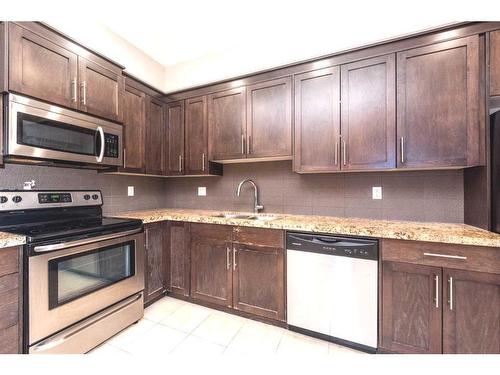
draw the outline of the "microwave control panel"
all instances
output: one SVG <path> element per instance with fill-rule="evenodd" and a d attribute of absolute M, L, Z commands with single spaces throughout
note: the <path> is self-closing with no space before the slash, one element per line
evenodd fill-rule
<path fill-rule="evenodd" d="M 119 138 L 118 136 L 113 134 L 105 133 L 105 144 L 104 157 L 118 158 L 119 154 Z"/>

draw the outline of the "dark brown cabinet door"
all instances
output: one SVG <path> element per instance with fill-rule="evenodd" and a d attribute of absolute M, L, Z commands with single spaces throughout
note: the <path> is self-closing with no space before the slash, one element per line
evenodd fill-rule
<path fill-rule="evenodd" d="M 166 288 L 166 269 L 165 265 L 166 255 L 165 236 L 165 227 L 164 223 L 156 223 L 145 226 L 145 246 L 146 250 L 145 285 L 144 302 L 147 303 L 162 295 Z"/>
<path fill-rule="evenodd" d="M 242 244 L 234 243 L 233 248 L 233 305 L 234 309 L 269 318 L 284 321 L 285 317 L 284 276 L 284 249 L 264 246 Z"/>
<path fill-rule="evenodd" d="M 490 96 L 500 96 L 500 30 L 498 30 L 490 33 L 490 53 L 489 58 Z"/>
<path fill-rule="evenodd" d="M 464 166 L 473 165 L 479 162 L 479 46 L 478 36 L 463 38 L 397 53 L 397 109 L 398 167 L 406 168 Z"/>
<path fill-rule="evenodd" d="M 185 144 L 185 173 L 189 175 L 202 174 L 206 174 L 208 167 L 208 121 L 207 96 L 187 99 L 185 102 L 185 135 L 186 139 Z"/>
<path fill-rule="evenodd" d="M 189 224 L 182 222 L 169 222 L 167 226 L 168 246 L 169 251 L 168 262 L 168 284 L 167 288 L 171 293 L 189 297 L 190 291 L 189 285 L 190 273 L 189 237 L 188 228 Z"/>
<path fill-rule="evenodd" d="M 295 76 L 295 136 L 294 171 L 299 172 L 331 172 L 340 170 L 339 153 L 340 115 L 340 67 L 332 67 L 302 74 Z"/>
<path fill-rule="evenodd" d="M 241 87 L 209 95 L 208 101 L 209 117 L 208 137 L 209 143 L 209 160 L 224 160 L 245 158 L 246 152 L 246 107 L 245 103 L 246 99 L 246 91 L 245 87 Z"/>
<path fill-rule="evenodd" d="M 0 354 L 17 354 L 22 352 L 22 297 L 22 276 L 20 261 L 21 249 L 13 247 L 1 249 L 0 254 Z"/>
<path fill-rule="evenodd" d="M 78 107 L 77 77 L 78 71 L 78 56 L 74 53 L 13 23 L 9 23 L 9 90 L 41 99 L 66 107 Z"/>
<path fill-rule="evenodd" d="M 191 261 L 191 297 L 195 300 L 204 301 L 228 307 L 232 307 L 232 272 L 231 257 L 232 253 L 231 238 L 231 227 L 222 225 L 198 224 L 191 224 L 190 235 Z"/>
<path fill-rule="evenodd" d="M 341 69 L 341 150 L 342 170 L 365 170 L 391 168 L 396 167 L 395 152 L 396 123 L 395 74 L 395 55 L 388 55 L 344 65 Z"/>
<path fill-rule="evenodd" d="M 146 155 L 146 173 L 154 175 L 163 175 L 164 171 L 164 136 L 165 132 L 164 115 L 163 103 L 160 101 L 147 96 L 146 139 L 145 153 Z"/>
<path fill-rule="evenodd" d="M 0 95 L 0 166 L 3 165 L 3 129 L 4 125 L 3 118 L 3 95 Z"/>
<path fill-rule="evenodd" d="M 166 162 L 165 160 L 166 172 L 169 175 L 180 175 L 184 174 L 184 101 L 170 103 L 165 105 L 166 129 Z"/>
<path fill-rule="evenodd" d="M 292 107 L 291 103 L 292 99 L 292 82 L 290 77 L 269 81 L 255 84 L 247 87 L 247 157 L 251 158 L 280 157 L 292 157 Z"/>
<path fill-rule="evenodd" d="M 78 61 L 80 85 L 80 103 L 79 107 L 82 111 L 116 121 L 122 121 L 123 117 L 122 109 L 123 93 L 123 79 L 122 75 L 107 69 L 89 60 L 79 57 Z"/>
<path fill-rule="evenodd" d="M 441 340 L 442 336 L 442 324 L 441 320 L 442 310 L 441 302 L 442 278 L 442 268 L 402 263 L 383 261 L 382 335 L 381 346 L 387 350 L 400 353 L 418 353 L 429 354 L 442 352 Z"/>
<path fill-rule="evenodd" d="M 478 354 L 494 353 L 500 355 L 500 275 L 467 271 L 444 269 L 444 286 L 445 292 L 443 304 L 443 353 Z"/>
<path fill-rule="evenodd" d="M 145 150 L 146 104 L 146 94 L 128 85 L 125 87 L 124 98 L 124 148 L 123 152 L 124 156 L 124 169 L 129 172 L 144 173 L 145 163 Z"/>

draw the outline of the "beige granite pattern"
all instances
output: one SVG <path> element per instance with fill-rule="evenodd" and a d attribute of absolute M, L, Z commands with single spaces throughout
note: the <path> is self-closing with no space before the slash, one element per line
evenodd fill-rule
<path fill-rule="evenodd" d="M 255 227 L 288 230 L 346 235 L 364 236 L 378 238 L 408 240 L 479 246 L 500 247 L 500 235 L 464 224 L 436 223 L 379 220 L 308 215 L 298 215 L 278 214 L 278 219 L 270 221 L 259 221 L 239 219 L 229 219 L 213 216 L 221 211 L 164 208 L 151 210 L 124 212 L 114 215 L 119 217 L 140 219 L 145 223 L 149 223 L 167 220 Z"/>
<path fill-rule="evenodd" d="M 0 249 L 15 246 L 25 245 L 25 237 L 20 235 L 3 232 L 0 232 Z"/>

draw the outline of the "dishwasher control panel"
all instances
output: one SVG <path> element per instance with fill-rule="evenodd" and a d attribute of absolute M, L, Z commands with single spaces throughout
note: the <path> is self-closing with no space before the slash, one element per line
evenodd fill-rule
<path fill-rule="evenodd" d="M 323 235 L 318 235 L 306 233 L 299 233 L 289 232 L 287 235 L 287 250 L 294 250 L 319 253 L 370 260 L 378 260 L 378 241 L 374 240 L 351 238 Z"/>

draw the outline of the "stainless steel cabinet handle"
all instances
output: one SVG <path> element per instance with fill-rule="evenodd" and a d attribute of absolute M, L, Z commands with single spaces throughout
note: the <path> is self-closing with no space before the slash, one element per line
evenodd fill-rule
<path fill-rule="evenodd" d="M 82 86 L 82 104 L 85 105 L 86 105 L 86 96 L 87 86 L 86 81 L 83 81 Z"/>
<path fill-rule="evenodd" d="M 233 270 L 235 270 L 237 265 L 236 262 L 236 247 L 233 246 Z"/>
<path fill-rule="evenodd" d="M 405 163 L 405 159 L 404 142 L 404 137 L 401 137 L 400 140 L 400 149 L 401 159 L 401 163 L 403 164 Z"/>
<path fill-rule="evenodd" d="M 179 172 L 182 172 L 182 155 L 179 155 Z"/>
<path fill-rule="evenodd" d="M 229 270 L 231 265 L 230 257 L 231 253 L 231 249 L 230 246 L 227 246 L 226 249 L 226 269 Z"/>
<path fill-rule="evenodd" d="M 464 256 L 452 255 L 442 254 L 432 253 L 428 253 L 426 252 L 422 254 L 425 256 L 434 257 L 448 258 L 451 259 L 456 259 L 465 260 L 468 258 Z"/>
<path fill-rule="evenodd" d="M 451 276 L 448 278 L 449 290 L 449 296 L 448 300 L 449 304 L 449 308 L 452 312 L 453 308 L 453 279 Z"/>
<path fill-rule="evenodd" d="M 347 152 L 346 148 L 347 148 L 345 140 L 342 140 L 343 150 L 343 165 L 345 166 L 347 162 Z"/>
<path fill-rule="evenodd" d="M 439 308 L 439 276 L 437 275 L 435 275 L 435 307 L 438 308 Z"/>
<path fill-rule="evenodd" d="M 250 135 L 248 136 L 247 149 L 247 154 L 251 154 L 252 139 Z"/>
<path fill-rule="evenodd" d="M 202 171 L 205 171 L 205 153 L 202 153 Z"/>
<path fill-rule="evenodd" d="M 335 142 L 335 146 L 334 151 L 335 155 L 334 156 L 334 164 L 337 165 L 338 165 L 338 142 Z"/>
<path fill-rule="evenodd" d="M 126 167 L 126 148 L 123 148 L 123 166 Z"/>
<path fill-rule="evenodd" d="M 73 102 L 77 102 L 77 78 L 75 77 L 72 81 L 72 100 Z"/>
<path fill-rule="evenodd" d="M 245 155 L 245 138 L 244 134 L 241 134 L 241 154 Z"/>

